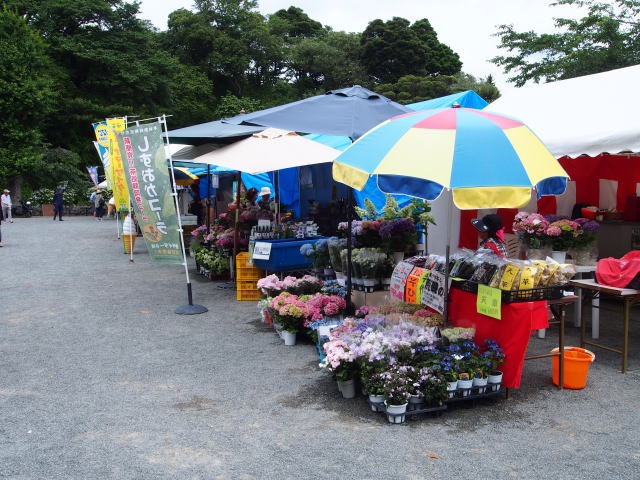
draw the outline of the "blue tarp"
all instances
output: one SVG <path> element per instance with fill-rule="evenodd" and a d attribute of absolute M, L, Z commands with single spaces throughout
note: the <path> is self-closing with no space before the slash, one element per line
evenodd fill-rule
<path fill-rule="evenodd" d="M 438 98 L 406 105 L 412 110 L 416 111 L 449 107 L 457 104 L 466 108 L 482 109 L 489 104 L 472 90 L 470 90 Z M 381 210 L 385 203 L 385 196 L 379 189 L 377 185 L 377 181 L 375 177 L 371 177 L 362 191 L 354 190 L 354 197 L 357 203 L 360 207 L 364 207 L 364 201 L 367 197 L 372 201 L 378 210 Z M 312 134 L 314 135 L 307 135 L 308 138 L 323 144 L 344 151 L 351 143 L 350 139 L 345 137 Z M 400 206 L 406 205 L 411 199 L 411 197 L 400 195 L 394 195 Z"/>

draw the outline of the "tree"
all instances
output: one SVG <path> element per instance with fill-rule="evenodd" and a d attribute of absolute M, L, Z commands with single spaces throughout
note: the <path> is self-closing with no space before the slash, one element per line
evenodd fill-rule
<path fill-rule="evenodd" d="M 368 83 L 367 75 L 359 61 L 360 38 L 358 34 L 339 32 L 328 32 L 323 37 L 302 39 L 290 48 L 288 62 L 288 73 L 295 83 L 299 91 L 304 91 L 328 90 L 345 87 L 355 84 L 364 84 Z"/>
<path fill-rule="evenodd" d="M 376 91 L 385 96 L 393 100 L 403 104 L 408 104 L 448 95 L 453 93 L 452 86 L 456 81 L 456 77 L 443 75 L 437 76 L 429 76 L 407 75 L 400 78 L 394 83 L 383 84 L 376 87 Z"/>
<path fill-rule="evenodd" d="M 606 2 L 595 0 L 558 0 L 550 5 L 572 5 L 577 7 L 586 8 L 586 14 L 580 19 L 555 18 L 555 24 L 560 33 L 538 34 L 533 31 L 517 32 L 512 25 L 501 25 L 496 35 L 500 38 L 500 48 L 507 50 L 509 55 L 495 57 L 491 61 L 513 75 L 508 79 L 519 87 L 531 80 L 537 83 L 541 81 L 552 81 L 596 73 L 640 63 L 640 2 L 633 0 L 613 0 Z"/>
<path fill-rule="evenodd" d="M 269 16 L 268 21 L 269 28 L 272 33 L 284 39 L 290 40 L 304 38 L 315 38 L 324 34 L 325 31 L 321 23 L 312 19 L 301 9 L 297 7 L 291 6 L 287 9 L 282 9 Z"/>
<path fill-rule="evenodd" d="M 408 75 L 451 75 L 460 71 L 462 65 L 457 54 L 437 39 L 437 35 L 426 18 L 411 24 L 407 19 L 395 17 L 387 22 L 377 19 L 371 22 L 362 34 L 361 41 L 362 50 L 361 59 L 367 73 L 376 83 L 394 83 L 401 77 Z"/>
<path fill-rule="evenodd" d="M 26 21 L 7 8 L 1 8 L 0 13 L 0 96 L 0 177 L 9 182 L 16 197 L 20 197 L 22 175 L 40 174 L 44 165 L 45 141 L 43 132 L 48 115 L 52 112 L 54 97 L 52 77 L 52 65 L 46 54 L 46 47 L 36 31 L 27 25 Z"/>
<path fill-rule="evenodd" d="M 239 98 L 233 95 L 226 95 L 220 99 L 218 106 L 215 111 L 215 118 L 226 118 L 235 116 L 241 113 L 250 113 L 265 108 L 259 100 L 245 97 Z"/>

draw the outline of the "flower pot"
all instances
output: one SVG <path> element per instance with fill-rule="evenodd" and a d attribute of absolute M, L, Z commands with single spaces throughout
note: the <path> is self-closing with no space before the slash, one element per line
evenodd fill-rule
<path fill-rule="evenodd" d="M 415 410 L 419 409 L 421 405 L 425 404 L 425 398 L 421 395 L 411 395 L 408 401 L 409 405 L 408 406 L 409 410 Z"/>
<path fill-rule="evenodd" d="M 375 412 L 379 410 L 379 406 L 380 408 L 384 402 L 384 396 L 382 395 L 369 395 L 369 400 L 372 404 L 376 404 L 375 405 L 371 405 L 371 409 Z"/>
<path fill-rule="evenodd" d="M 448 381 L 447 384 L 447 390 L 449 397 L 449 398 L 453 398 L 455 395 L 457 388 L 457 380 L 453 381 Z"/>
<path fill-rule="evenodd" d="M 566 251 L 554 251 L 556 250 L 552 251 L 551 257 L 557 262 L 561 264 L 565 263 L 566 259 Z"/>
<path fill-rule="evenodd" d="M 282 337 L 286 346 L 294 346 L 296 343 L 296 333 L 294 332 L 290 332 L 286 330 L 282 330 Z"/>
<path fill-rule="evenodd" d="M 473 385 L 473 380 L 471 379 L 467 380 L 463 380 L 459 379 L 457 382 L 457 387 L 462 390 L 462 396 L 465 397 L 470 395 L 471 389 Z"/>
<path fill-rule="evenodd" d="M 338 386 L 342 394 L 343 398 L 349 399 L 355 398 L 355 383 L 353 379 L 345 381 L 338 381 Z"/>
<path fill-rule="evenodd" d="M 395 263 L 397 264 L 404 260 L 404 252 L 393 252 L 392 255 Z"/>
<path fill-rule="evenodd" d="M 526 251 L 526 255 L 528 260 L 545 260 L 547 256 L 549 256 L 551 251 L 547 248 L 541 248 L 537 249 L 531 248 L 527 248 Z"/>
<path fill-rule="evenodd" d="M 404 423 L 405 419 L 405 414 L 407 407 L 408 404 L 406 403 L 402 405 L 390 405 L 385 401 L 386 408 L 388 421 L 391 423 L 398 424 Z"/>
<path fill-rule="evenodd" d="M 473 387 L 477 387 L 478 389 L 478 393 L 485 393 L 487 384 L 488 382 L 488 377 L 482 378 L 473 377 Z"/>
<path fill-rule="evenodd" d="M 376 279 L 370 279 L 364 278 L 362 280 L 365 292 L 370 293 L 374 291 L 378 283 Z"/>
<path fill-rule="evenodd" d="M 488 386 L 491 392 L 492 391 L 496 391 L 500 389 L 503 376 L 503 372 L 495 372 L 491 374 L 490 374 L 488 378 Z"/>

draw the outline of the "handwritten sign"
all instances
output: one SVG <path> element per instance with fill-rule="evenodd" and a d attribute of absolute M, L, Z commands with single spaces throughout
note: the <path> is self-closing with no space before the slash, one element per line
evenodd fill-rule
<path fill-rule="evenodd" d="M 427 271 L 423 268 L 415 267 L 407 279 L 406 283 L 405 294 L 405 301 L 409 303 L 416 304 L 420 302 L 421 298 L 418 287 L 419 287 L 420 281 Z"/>
<path fill-rule="evenodd" d="M 405 290 L 407 279 L 415 266 L 407 262 L 399 262 L 396 266 L 391 277 L 390 291 L 391 297 L 400 301 L 404 301 L 405 297 Z"/>
<path fill-rule="evenodd" d="M 502 295 L 500 289 L 492 288 L 482 284 L 478 285 L 477 304 L 477 312 L 484 315 L 500 320 L 501 318 L 501 301 Z"/>
<path fill-rule="evenodd" d="M 268 242 L 256 242 L 254 248 L 252 258 L 255 259 L 265 260 L 269 260 L 271 251 L 272 243 Z"/>
<path fill-rule="evenodd" d="M 446 297 L 446 278 L 444 274 L 432 270 L 423 289 L 421 303 L 426 305 L 436 311 L 442 314 L 444 313 L 444 309 Z M 450 278 L 449 285 L 451 280 Z"/>

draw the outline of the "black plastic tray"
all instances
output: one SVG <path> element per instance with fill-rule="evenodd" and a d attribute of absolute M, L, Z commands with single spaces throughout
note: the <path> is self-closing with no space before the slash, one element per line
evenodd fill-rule
<path fill-rule="evenodd" d="M 502 291 L 502 303 L 516 303 L 547 300 L 555 300 L 563 297 L 563 286 L 554 286 L 550 287 L 541 287 L 530 289 Z M 478 294 L 478 283 L 467 280 L 465 281 L 452 281 L 452 287 L 470 293 Z"/>

